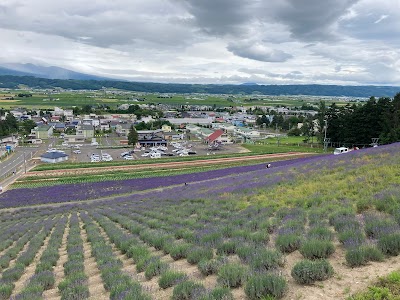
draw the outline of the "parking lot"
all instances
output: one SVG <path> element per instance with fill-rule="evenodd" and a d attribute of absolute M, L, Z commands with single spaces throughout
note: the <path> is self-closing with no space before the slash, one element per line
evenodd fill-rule
<path fill-rule="evenodd" d="M 112 148 L 107 148 L 106 145 L 101 146 L 95 146 L 87 143 L 85 144 L 77 144 L 78 146 L 71 144 L 67 146 L 61 146 L 59 147 L 69 155 L 69 161 L 76 162 L 88 162 L 92 161 L 93 153 L 100 158 L 94 161 L 101 161 L 103 157 L 107 157 L 107 153 L 111 157 L 113 161 L 125 161 L 125 158 L 120 155 L 123 153 L 130 152 L 133 159 L 136 160 L 145 160 L 154 159 L 151 154 L 155 151 L 153 147 L 145 148 L 132 152 L 132 147 Z M 179 143 L 177 144 L 187 151 L 182 153 L 177 152 L 182 148 L 172 146 L 170 142 L 164 151 L 159 151 L 168 155 L 161 154 L 163 155 L 157 156 L 162 158 L 167 157 L 195 156 L 199 156 L 221 154 L 242 152 L 243 148 L 239 145 L 234 144 L 228 145 L 221 145 L 221 147 L 217 149 L 208 149 L 208 145 L 198 142 L 189 142 L 185 143 Z M 75 151 L 79 149 L 79 151 Z M 81 153 L 74 153 L 79 152 Z"/>

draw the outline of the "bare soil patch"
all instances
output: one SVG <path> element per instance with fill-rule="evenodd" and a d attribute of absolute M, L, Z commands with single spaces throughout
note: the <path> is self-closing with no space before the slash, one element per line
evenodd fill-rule
<path fill-rule="evenodd" d="M 311 285 L 298 285 L 290 275 L 291 270 L 295 263 L 303 259 L 303 257 L 298 250 L 286 256 L 286 264 L 283 273 L 288 282 L 289 289 L 283 300 L 299 299 L 310 300 L 323 300 L 345 299 L 350 295 L 365 289 L 376 279 L 389 273 L 400 269 L 400 256 L 387 258 L 384 262 L 372 262 L 363 267 L 351 268 L 346 265 L 345 256 L 345 251 L 340 243 L 335 243 L 335 253 L 328 259 L 334 269 L 335 273 L 333 277 L 325 281 L 315 283 Z"/>
<path fill-rule="evenodd" d="M 84 265 L 85 273 L 88 277 L 89 299 L 106 300 L 110 298 L 109 292 L 105 290 L 103 282 L 101 277 L 101 273 L 97 265 L 95 258 L 91 254 L 91 246 L 88 240 L 87 234 L 83 227 L 82 221 L 80 222 L 81 236 L 83 240 L 84 260 Z"/>
<path fill-rule="evenodd" d="M 47 247 L 52 233 L 53 233 L 55 228 L 54 226 L 51 232 L 45 239 L 43 244 L 39 250 L 36 254 L 31 264 L 25 268 L 25 272 L 24 273 L 16 283 L 15 281 L 15 286 L 12 294 L 11 297 L 13 297 L 22 292 L 22 290 L 27 283 L 31 276 L 35 275 L 35 270 L 37 265 L 40 260 L 40 258 Z"/>
<path fill-rule="evenodd" d="M 61 295 L 60 297 L 58 287 L 59 284 L 62 280 L 64 276 L 64 270 L 63 266 L 65 262 L 67 262 L 68 258 L 67 253 L 67 238 L 69 234 L 69 223 L 67 223 L 62 239 L 61 245 L 59 251 L 60 258 L 57 262 L 56 266 L 53 268 L 53 272 L 55 277 L 55 283 L 53 288 L 48 290 L 44 291 L 43 296 L 44 299 L 49 300 L 57 300 L 61 299 Z M 68 218 L 70 217 L 69 215 Z"/>

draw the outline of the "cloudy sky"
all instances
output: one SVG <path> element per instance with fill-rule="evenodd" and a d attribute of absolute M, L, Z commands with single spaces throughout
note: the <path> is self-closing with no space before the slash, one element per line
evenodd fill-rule
<path fill-rule="evenodd" d="M 233 83 L 254 82 L 262 84 L 352 84 L 400 85 L 400 0 L 193 0 L 66 0 L 62 1 L 46 0 L 0 0 L 0 34 L 1 40 L 0 63 L 31 63 L 47 66 L 53 65 L 96 75 L 140 81 L 196 83 Z"/>

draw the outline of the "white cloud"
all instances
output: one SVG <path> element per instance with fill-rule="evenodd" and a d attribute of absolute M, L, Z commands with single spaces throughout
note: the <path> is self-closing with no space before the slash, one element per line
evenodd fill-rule
<path fill-rule="evenodd" d="M 0 54 L 0 63 L 17 62 L 53 65 L 98 75 L 144 81 L 225 83 L 240 83 L 244 81 L 255 81 L 261 83 L 324 83 L 347 84 L 383 84 L 400 85 L 400 2 L 396 0 L 377 1 L 373 0 L 293 0 L 271 1 L 249 0 L 112 0 L 104 0 L 84 2 L 76 0 L 63 1 L 39 0 L 3 0 L 0 4 L 0 34 L 2 38 L 2 50 Z"/>

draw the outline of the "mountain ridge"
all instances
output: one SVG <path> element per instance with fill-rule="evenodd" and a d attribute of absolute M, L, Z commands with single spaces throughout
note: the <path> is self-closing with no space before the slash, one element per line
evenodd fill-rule
<path fill-rule="evenodd" d="M 0 88 L 8 88 L 17 89 L 21 84 L 33 88 L 59 88 L 77 90 L 87 90 L 116 89 L 139 92 L 160 93 L 173 93 L 182 94 L 186 93 L 215 94 L 227 94 L 248 95 L 252 97 L 260 97 L 260 95 L 291 96 L 295 96 L 304 95 L 326 97 L 324 96 L 343 97 L 359 97 L 368 98 L 372 96 L 377 97 L 392 97 L 400 92 L 400 87 L 392 86 L 351 86 L 329 85 L 239 85 L 195 84 L 162 83 L 146 82 L 137 82 L 110 80 L 80 80 L 70 79 L 66 80 L 41 78 L 30 76 L 26 76 L 0 75 Z"/>
<path fill-rule="evenodd" d="M 54 79 L 69 80 L 67 79 L 84 80 L 115 80 L 113 79 L 104 77 L 78 72 L 63 68 L 54 66 L 47 66 L 49 67 L 35 65 L 30 63 L 25 64 L 13 63 L 8 63 L 0 65 L 0 75 L 25 76 L 31 76 L 39 78 Z"/>

